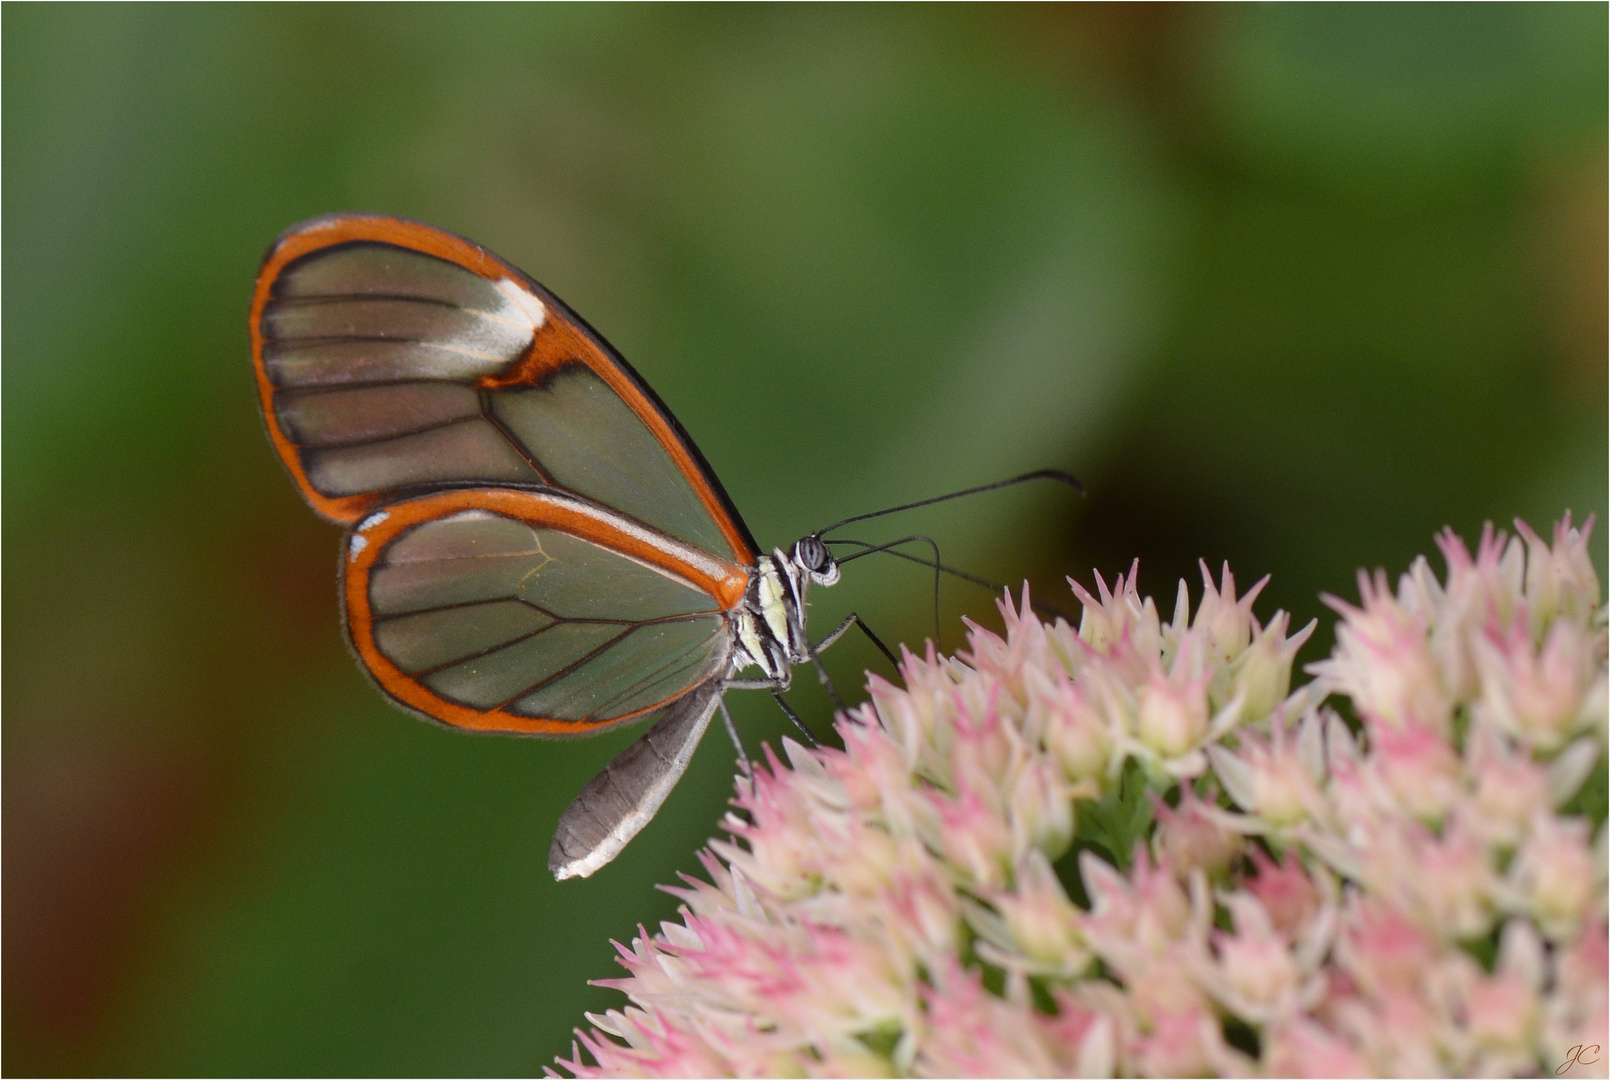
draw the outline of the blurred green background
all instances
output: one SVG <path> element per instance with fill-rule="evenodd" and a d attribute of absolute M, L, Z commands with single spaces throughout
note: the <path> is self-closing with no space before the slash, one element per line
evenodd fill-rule
<path fill-rule="evenodd" d="M 1258 611 L 1319 615 L 1321 590 L 1352 596 L 1357 566 L 1402 570 L 1438 530 L 1606 511 L 1606 7 L 1590 6 L 593 7 L 7 6 L 4 21 L 4 1070 L 8 1073 L 532 1073 L 569 1047 L 569 1029 L 615 996 L 585 983 L 616 974 L 609 943 L 675 910 L 652 886 L 690 870 L 730 791 L 731 747 L 712 736 L 661 816 L 616 863 L 586 882 L 552 883 L 543 866 L 553 822 L 574 793 L 632 734 L 564 744 L 456 735 L 392 711 L 371 691 L 340 643 L 333 581 L 338 532 L 304 508 L 264 438 L 249 370 L 244 315 L 260 252 L 290 223 L 338 208 L 407 214 L 473 237 L 547 283 L 628 355 L 694 435 L 762 541 L 780 543 L 847 514 L 1051 464 L 1078 472 L 1091 494 L 1022 489 L 911 516 L 862 536 L 928 531 L 952 561 L 1072 606 L 1061 576 L 1142 564 L 1142 587 L 1166 600 L 1199 556 L 1274 580 Z M 928 578 L 909 564 L 867 559 L 815 605 L 819 627 L 854 605 L 882 634 L 918 645 L 932 630 Z M 943 645 L 961 643 L 961 612 L 998 626 L 988 594 L 946 585 Z M 784 730 L 769 701 L 733 695 L 750 744 Z M 830 666 L 849 685 L 873 654 L 847 642 Z M 825 729 L 826 702 L 802 685 L 795 703 Z"/>

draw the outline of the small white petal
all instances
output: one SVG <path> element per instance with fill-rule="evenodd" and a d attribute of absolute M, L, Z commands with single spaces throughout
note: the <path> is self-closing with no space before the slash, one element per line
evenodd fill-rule
<path fill-rule="evenodd" d="M 747 917 L 760 921 L 765 921 L 764 911 L 756 900 L 743 875 L 736 865 L 731 865 L 731 874 L 734 897 L 739 913 Z"/>
<path fill-rule="evenodd" d="M 1546 960 L 1543 940 L 1532 923 L 1521 919 L 1512 919 L 1506 922 L 1501 933 L 1497 966 L 1499 971 L 1519 973 L 1533 989 L 1542 989 L 1546 973 Z"/>
<path fill-rule="evenodd" d="M 1245 811 L 1253 814 L 1257 809 L 1250 766 L 1232 753 L 1217 745 L 1209 745 L 1205 750 L 1216 774 L 1233 800 Z"/>
<path fill-rule="evenodd" d="M 1304 843 L 1342 877 L 1358 880 L 1363 877 L 1363 868 L 1352 847 L 1345 841 L 1337 837 L 1314 830 L 1302 830 L 1301 837 Z"/>
<path fill-rule="evenodd" d="M 667 920 L 661 922 L 661 929 L 663 934 L 668 941 L 679 948 L 702 951 L 704 947 L 703 943 L 696 933 L 684 924 Z"/>
<path fill-rule="evenodd" d="M 1310 711 L 1304 715 L 1299 727 L 1296 744 L 1296 751 L 1299 762 L 1311 780 L 1317 783 L 1323 781 L 1324 771 L 1323 724 L 1318 713 Z"/>
<path fill-rule="evenodd" d="M 825 769 L 817 759 L 802 745 L 790 737 L 784 736 L 782 742 L 785 753 L 794 771 L 809 776 L 825 776 Z"/>
<path fill-rule="evenodd" d="M 1309 923 L 1294 950 L 1296 961 L 1302 971 L 1315 971 L 1328 954 L 1338 923 L 1339 911 L 1335 903 L 1324 903 Z"/>
<path fill-rule="evenodd" d="M 1326 710 L 1326 731 L 1327 755 L 1333 769 L 1340 763 L 1356 763 L 1360 756 L 1358 745 L 1346 723 L 1335 712 Z"/>
<path fill-rule="evenodd" d="M 1597 740 L 1591 737 L 1583 737 L 1572 743 L 1550 765 L 1548 780 L 1553 806 L 1558 809 L 1571 799 L 1592 772 L 1599 756 L 1600 749 Z"/>
<path fill-rule="evenodd" d="M 1234 728 L 1240 721 L 1246 699 L 1244 692 L 1239 692 L 1211 719 L 1206 738 L 1210 740 L 1217 740 Z"/>
<path fill-rule="evenodd" d="M 1105 1078 L 1114 1076 L 1116 1067 L 1116 1051 L 1113 1019 L 1103 1013 L 1087 1030 L 1082 1039 L 1075 1062 L 1077 1076 L 1092 1078 Z"/>
<path fill-rule="evenodd" d="M 1087 849 L 1079 853 L 1078 862 L 1082 881 L 1094 908 L 1099 911 L 1101 903 L 1119 901 L 1128 894 L 1129 888 L 1127 880 L 1116 868 Z"/>

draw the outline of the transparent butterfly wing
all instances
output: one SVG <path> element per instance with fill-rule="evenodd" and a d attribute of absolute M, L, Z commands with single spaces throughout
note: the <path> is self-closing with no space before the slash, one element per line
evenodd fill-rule
<path fill-rule="evenodd" d="M 382 505 L 426 491 L 483 486 L 546 486 L 570 491 L 727 562 L 752 566 L 756 548 L 745 526 L 687 434 L 624 360 L 564 305 L 529 277 L 468 241 L 425 225 L 387 217 L 337 215 L 296 225 L 271 248 L 260 273 L 249 322 L 264 413 L 276 447 L 311 506 L 330 518 L 351 524 Z"/>
<path fill-rule="evenodd" d="M 581 734 L 646 715 L 727 671 L 733 646 L 726 613 L 745 580 L 689 548 L 634 527 L 630 520 L 557 493 L 475 489 L 437 493 L 389 505 L 361 522 L 349 534 L 343 570 L 348 637 L 386 695 L 404 706 L 459 727 L 555 736 Z"/>

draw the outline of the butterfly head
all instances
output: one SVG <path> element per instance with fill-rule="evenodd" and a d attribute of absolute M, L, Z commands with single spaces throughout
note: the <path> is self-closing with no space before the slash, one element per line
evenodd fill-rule
<path fill-rule="evenodd" d="M 824 586 L 831 586 L 838 582 L 840 574 L 839 566 L 822 540 L 817 535 L 809 535 L 797 541 L 792 550 L 790 560 L 799 570 L 807 574 L 814 583 Z"/>

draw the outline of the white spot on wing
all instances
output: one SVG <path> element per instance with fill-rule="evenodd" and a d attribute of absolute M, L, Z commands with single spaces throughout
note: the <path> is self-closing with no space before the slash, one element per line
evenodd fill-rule
<path fill-rule="evenodd" d="M 349 561 L 356 561 L 359 555 L 368 545 L 368 540 L 364 537 L 360 535 L 353 535 L 350 540 L 350 550 Z"/>
<path fill-rule="evenodd" d="M 511 279 L 504 278 L 497 282 L 498 289 L 513 301 L 516 306 L 529 320 L 532 330 L 540 329 L 546 322 L 546 308 L 539 299 Z"/>
<path fill-rule="evenodd" d="M 382 510 L 371 515 L 363 520 L 358 526 L 356 530 L 359 533 L 364 532 L 388 519 L 390 515 L 389 512 Z"/>

